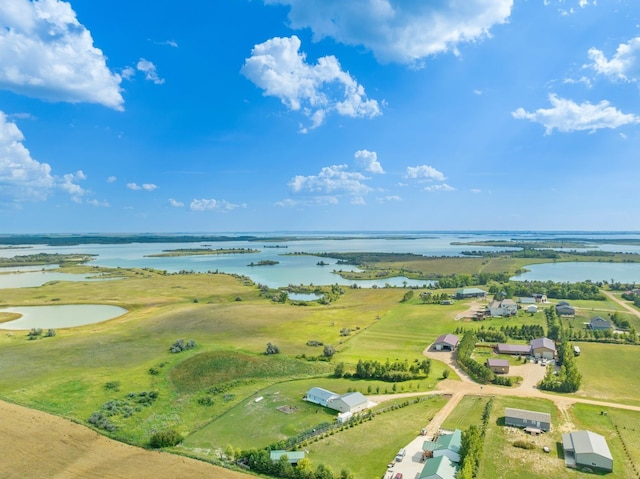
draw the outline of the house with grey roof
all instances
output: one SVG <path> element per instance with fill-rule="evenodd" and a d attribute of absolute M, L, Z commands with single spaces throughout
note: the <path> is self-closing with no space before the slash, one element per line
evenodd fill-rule
<path fill-rule="evenodd" d="M 575 316 L 575 308 L 574 308 L 568 304 L 570 303 L 564 301 L 560 301 L 556 306 L 555 308 L 557 316 Z"/>
<path fill-rule="evenodd" d="M 487 296 L 487 292 L 479 288 L 461 288 L 456 293 L 456 299 L 479 298 L 483 298 Z"/>
<path fill-rule="evenodd" d="M 551 415 L 548 413 L 511 408 L 506 407 L 505 410 L 505 425 L 523 428 L 528 432 L 534 433 L 538 433 L 542 431 L 547 432 L 551 429 Z"/>
<path fill-rule="evenodd" d="M 582 466 L 609 471 L 613 471 L 613 459 L 605 438 L 599 434 L 585 430 L 561 434 L 565 458 L 565 462 L 568 467 L 573 467 Z"/>
<path fill-rule="evenodd" d="M 535 358 L 553 359 L 556 354 L 556 349 L 554 341 L 548 338 L 537 338 L 530 341 L 531 353 Z"/>
<path fill-rule="evenodd" d="M 486 367 L 493 371 L 494 373 L 501 374 L 509 374 L 509 361 L 505 359 L 494 358 L 490 358 L 485 362 Z"/>
<path fill-rule="evenodd" d="M 488 307 L 489 315 L 492 317 L 506 317 L 513 316 L 517 314 L 517 304 L 511 299 L 504 299 L 500 301 L 495 300 L 490 303 Z"/>
<path fill-rule="evenodd" d="M 459 337 L 453 334 L 445 334 L 438 337 L 435 341 L 433 345 L 433 349 L 437 351 L 445 350 L 452 351 L 456 349 L 459 343 Z"/>
<path fill-rule="evenodd" d="M 330 399 L 327 404 L 327 407 L 341 412 L 342 413 L 348 412 L 353 413 L 359 412 L 368 408 L 368 400 L 361 392 L 352 392 Z"/>
<path fill-rule="evenodd" d="M 417 479 L 455 479 L 457 472 L 457 465 L 446 456 L 439 456 L 431 459 L 427 459 L 423 468 Z"/>
<path fill-rule="evenodd" d="M 313 387 L 304 395 L 304 400 L 327 407 L 329 400 L 339 396 L 338 394 L 319 387 Z"/>
<path fill-rule="evenodd" d="M 317 387 L 312 387 L 305 395 L 303 399 L 310 402 L 344 413 L 355 413 L 363 410 L 368 407 L 368 400 L 361 392 L 352 392 L 341 395 L 325 389 Z"/>
<path fill-rule="evenodd" d="M 612 325 L 611 321 L 610 321 L 598 316 L 591 319 L 587 324 L 587 328 L 589 329 L 603 331 L 612 329 Z"/>

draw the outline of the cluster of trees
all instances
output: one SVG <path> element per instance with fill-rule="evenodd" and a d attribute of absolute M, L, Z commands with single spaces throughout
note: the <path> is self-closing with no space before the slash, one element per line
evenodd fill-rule
<path fill-rule="evenodd" d="M 483 324 L 476 332 L 477 338 L 488 342 L 507 342 L 507 338 L 517 339 L 529 341 L 533 339 L 545 336 L 544 328 L 540 325 L 525 325 L 501 326 L 499 329 L 492 326 L 485 328 Z M 466 330 L 464 327 L 458 327 L 453 333 L 457 335 L 463 335 Z"/>
<path fill-rule="evenodd" d="M 503 292 L 507 298 L 518 297 L 528 297 L 538 293 L 546 294 L 548 298 L 560 299 L 583 300 L 606 300 L 606 298 L 600 291 L 599 287 L 601 284 L 588 281 L 573 283 L 559 283 L 551 281 L 507 281 L 500 284 L 492 284 L 489 288 L 489 293 L 494 294 Z"/>
<path fill-rule="evenodd" d="M 178 444 L 182 441 L 182 437 L 180 433 L 173 429 L 168 429 L 170 430 L 161 431 L 154 433 L 150 438 L 149 445 L 153 448 L 157 448 L 170 447 L 174 446 Z"/>
<path fill-rule="evenodd" d="M 471 274 L 455 274 L 438 278 L 436 285 L 434 286 L 436 289 L 453 288 L 459 288 L 469 286 L 486 285 L 492 281 L 501 283 L 508 282 L 510 277 L 509 273 L 486 273 Z"/>
<path fill-rule="evenodd" d="M 41 336 L 46 337 L 53 337 L 57 334 L 56 333 L 55 329 L 48 329 L 43 335 L 43 331 L 42 328 L 32 328 L 27 334 L 28 339 L 31 340 L 35 340 L 39 337 Z"/>
<path fill-rule="evenodd" d="M 276 345 L 269 342 L 270 343 L 267 343 L 266 349 L 264 354 L 267 355 L 279 354 L 280 352 L 280 348 Z"/>
<path fill-rule="evenodd" d="M 425 291 L 420 293 L 419 297 L 423 304 L 439 304 L 443 301 L 451 299 L 447 293 L 440 293 L 442 294 L 435 293 L 435 294 L 430 291 Z"/>
<path fill-rule="evenodd" d="M 560 362 L 560 369 L 556 375 L 553 366 L 548 366 L 546 374 L 542 381 L 537 385 L 540 389 L 559 392 L 576 392 L 580 387 L 582 376 L 577 367 L 576 361 L 571 344 L 564 337 L 557 346 L 558 361 Z"/>
<path fill-rule="evenodd" d="M 296 466 L 291 465 L 285 456 L 282 456 L 279 461 L 274 462 L 270 458 L 270 452 L 266 450 L 260 450 L 253 449 L 246 451 L 242 451 L 240 455 L 239 461 L 247 466 L 253 471 L 281 478 L 292 479 L 353 479 L 354 475 L 344 468 L 337 476 L 331 469 L 320 463 L 314 470 L 308 458 L 301 459 Z"/>
<path fill-rule="evenodd" d="M 478 382 L 483 383 L 492 382 L 495 378 L 495 374 L 483 364 L 480 363 L 471 357 L 477 341 L 477 337 L 473 331 L 470 330 L 465 332 L 458 346 L 457 355 L 457 362 L 472 378 Z"/>
<path fill-rule="evenodd" d="M 622 298 L 628 301 L 632 301 L 634 305 L 635 306 L 639 308 L 640 308 L 640 294 L 635 293 L 631 292 L 626 292 L 622 294 Z"/>
<path fill-rule="evenodd" d="M 407 361 L 397 361 L 391 362 L 388 360 L 384 363 L 374 360 L 358 360 L 355 373 L 345 372 L 345 367 L 344 363 L 338 363 L 334 371 L 334 377 L 354 377 L 362 379 L 375 379 L 390 382 L 398 382 L 415 379 L 429 375 L 431 366 L 431 359 L 417 360 L 411 364 Z"/>
<path fill-rule="evenodd" d="M 173 343 L 169 349 L 170 353 L 178 353 L 187 350 L 195 348 L 196 344 L 195 340 L 191 339 L 185 342 L 183 338 L 177 340 Z"/>
<path fill-rule="evenodd" d="M 615 333 L 611 330 L 597 330 L 577 328 L 573 328 L 565 329 L 563 333 L 567 340 L 584 341 L 604 342 L 619 343 L 638 344 L 639 339 L 635 327 L 631 326 L 627 332 L 619 333 Z"/>

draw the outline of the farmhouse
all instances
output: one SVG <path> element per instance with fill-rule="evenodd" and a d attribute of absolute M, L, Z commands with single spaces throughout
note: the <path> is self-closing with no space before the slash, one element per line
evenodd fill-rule
<path fill-rule="evenodd" d="M 317 387 L 313 387 L 304 395 L 304 400 L 327 407 L 329 401 L 335 397 L 338 397 L 339 395 L 335 393 L 322 388 Z"/>
<path fill-rule="evenodd" d="M 442 434 L 437 437 L 435 441 L 424 441 L 423 445 L 424 457 L 431 458 L 431 457 L 436 458 L 441 456 L 445 456 L 454 462 L 458 463 L 460 460 L 460 452 L 462 441 L 461 431 L 457 429 L 452 433 Z"/>
<path fill-rule="evenodd" d="M 427 460 L 423 469 L 417 479 L 455 479 L 457 472 L 457 468 L 454 462 L 452 462 L 447 456 L 440 456 Z"/>
<path fill-rule="evenodd" d="M 505 317 L 512 316 L 517 314 L 517 304 L 511 299 L 504 299 L 500 301 L 493 300 L 488 307 L 490 317 Z"/>
<path fill-rule="evenodd" d="M 531 348 L 531 353 L 535 358 L 553 359 L 556 354 L 556 350 L 555 343 L 551 339 L 545 338 L 538 338 L 530 341 Z"/>
<path fill-rule="evenodd" d="M 555 308 L 556 310 L 556 314 L 560 316 L 574 316 L 575 314 L 575 308 L 574 308 L 568 304 L 570 303 L 563 301 L 562 301 L 557 304 Z"/>
<path fill-rule="evenodd" d="M 533 297 L 537 303 L 546 303 L 547 301 L 547 297 L 545 294 L 539 293 L 535 293 L 534 295 L 533 293 Z"/>
<path fill-rule="evenodd" d="M 527 313 L 537 313 L 538 311 L 538 307 L 535 305 L 529 305 L 526 309 Z"/>
<path fill-rule="evenodd" d="M 585 466 L 608 471 L 613 471 L 613 459 L 605 438 L 600 435 L 590 431 L 583 430 L 562 434 L 562 440 L 565 456 L 565 462 L 568 467 Z"/>
<path fill-rule="evenodd" d="M 592 318 L 587 325 L 588 330 L 589 329 L 602 331 L 604 330 L 608 330 L 612 329 L 612 323 L 601 317 L 597 316 Z"/>
<path fill-rule="evenodd" d="M 361 392 L 352 392 L 330 399 L 328 402 L 327 407 L 339 411 L 343 413 L 347 412 L 354 413 L 364 410 L 368 407 L 368 400 Z"/>
<path fill-rule="evenodd" d="M 505 408 L 505 425 L 525 428 L 525 431 L 535 433 L 542 431 L 547 432 L 550 430 L 551 424 L 551 416 L 547 413 L 511 408 Z"/>
<path fill-rule="evenodd" d="M 483 298 L 487 296 L 487 292 L 481 289 L 477 288 L 462 288 L 456 292 L 456 299 L 477 298 Z"/>
<path fill-rule="evenodd" d="M 446 334 L 438 337 L 435 341 L 432 348 L 438 351 L 445 350 L 452 351 L 456 349 L 459 343 L 459 337 L 455 335 L 451 334 Z"/>
<path fill-rule="evenodd" d="M 531 352 L 531 346 L 529 345 L 515 344 L 511 344 L 499 343 L 496 348 L 498 354 L 519 355 L 529 355 Z"/>
<path fill-rule="evenodd" d="M 509 361 L 505 359 L 489 358 L 486 362 L 486 366 L 495 373 L 504 374 L 509 374 Z"/>
<path fill-rule="evenodd" d="M 272 462 L 279 462 L 282 456 L 286 456 L 289 463 L 295 465 L 306 456 L 304 451 L 295 451 L 275 450 L 271 450 L 270 453 L 270 458 Z"/>

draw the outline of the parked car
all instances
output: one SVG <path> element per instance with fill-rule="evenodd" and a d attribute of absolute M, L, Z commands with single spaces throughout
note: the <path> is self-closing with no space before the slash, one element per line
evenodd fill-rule
<path fill-rule="evenodd" d="M 404 448 L 399 450 L 395 458 L 396 463 L 397 462 L 401 462 L 405 456 L 406 454 L 406 452 Z"/>
<path fill-rule="evenodd" d="M 402 473 L 398 473 L 396 474 L 394 479 L 401 479 L 403 478 L 403 474 Z"/>

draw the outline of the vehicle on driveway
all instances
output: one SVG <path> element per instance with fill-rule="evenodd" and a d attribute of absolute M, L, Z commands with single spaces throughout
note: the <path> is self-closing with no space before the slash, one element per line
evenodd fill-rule
<path fill-rule="evenodd" d="M 395 479 L 401 479 L 403 478 L 403 474 L 401 473 L 397 473 L 394 478 Z"/>

